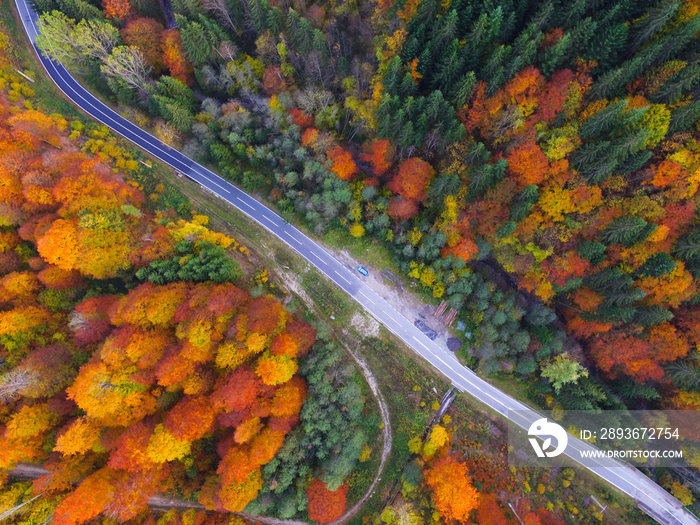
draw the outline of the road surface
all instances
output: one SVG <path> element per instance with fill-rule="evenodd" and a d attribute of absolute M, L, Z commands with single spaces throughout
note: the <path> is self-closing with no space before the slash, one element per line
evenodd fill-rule
<path fill-rule="evenodd" d="M 36 37 L 39 33 L 38 16 L 27 4 L 26 0 L 15 0 L 25 30 L 47 73 L 70 100 L 94 118 L 218 196 L 281 239 L 350 296 L 395 335 L 449 379 L 458 390 L 469 394 L 526 430 L 542 415 L 494 387 L 460 364 L 454 355 L 426 337 L 411 321 L 400 314 L 386 301 L 367 286 L 354 268 L 345 266 L 319 244 L 283 219 L 269 208 L 219 176 L 156 138 L 110 109 L 84 89 L 62 65 L 50 60 L 41 53 L 35 44 Z M 635 499 L 648 514 L 664 525 L 700 525 L 700 521 L 686 511 L 676 499 L 635 469 L 612 460 L 597 459 L 583 465 L 621 491 Z M 578 461 L 580 451 L 594 448 L 590 444 L 571 437 L 565 454 Z"/>

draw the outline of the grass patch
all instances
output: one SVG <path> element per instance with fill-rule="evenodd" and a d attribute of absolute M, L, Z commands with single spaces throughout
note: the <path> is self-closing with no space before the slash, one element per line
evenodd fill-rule
<path fill-rule="evenodd" d="M 370 265 L 378 270 L 387 269 L 393 272 L 403 279 L 402 272 L 398 268 L 395 258 L 387 247 L 381 243 L 366 236 L 358 238 L 351 236 L 346 230 L 336 229 L 332 229 L 322 236 L 322 240 L 325 245 L 338 250 L 345 249 L 363 264 Z"/>
<path fill-rule="evenodd" d="M 349 298 L 335 286 L 331 284 L 314 270 L 311 270 L 301 275 L 301 281 L 304 288 L 319 306 L 322 312 L 330 318 L 341 322 L 347 320 L 350 309 Z"/>
<path fill-rule="evenodd" d="M 482 377 L 494 386 L 514 398 L 525 402 L 537 410 L 548 410 L 548 408 L 540 406 L 537 402 L 530 397 L 528 390 L 528 383 L 520 380 L 513 374 L 502 372 Z"/>

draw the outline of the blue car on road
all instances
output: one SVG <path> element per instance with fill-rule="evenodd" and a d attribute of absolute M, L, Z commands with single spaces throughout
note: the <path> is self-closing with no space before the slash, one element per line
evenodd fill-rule
<path fill-rule="evenodd" d="M 359 266 L 357 269 L 359 273 L 360 273 L 365 276 L 368 276 L 368 272 L 363 266 Z"/>

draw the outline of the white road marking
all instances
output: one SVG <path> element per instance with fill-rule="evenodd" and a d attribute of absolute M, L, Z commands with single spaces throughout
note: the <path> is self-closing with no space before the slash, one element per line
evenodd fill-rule
<path fill-rule="evenodd" d="M 392 315 L 391 314 L 389 310 L 384 310 L 384 314 L 385 312 L 393 321 L 399 324 L 401 323 Z"/>
<path fill-rule="evenodd" d="M 352 283 L 339 272 L 337 271 L 335 271 L 336 275 L 337 275 L 342 279 L 348 284 L 351 285 Z"/>
<path fill-rule="evenodd" d="M 262 218 L 266 220 L 274 226 L 279 226 L 275 222 L 265 215 L 263 215 Z"/>
<path fill-rule="evenodd" d="M 196 174 L 202 177 L 212 184 L 216 186 L 222 190 L 228 193 L 230 193 L 230 191 L 226 188 L 220 185 L 216 182 L 205 175 L 195 171 Z"/>
<path fill-rule="evenodd" d="M 285 231 L 284 233 L 292 240 L 296 243 L 301 246 L 303 244 L 291 234 Z"/>
<path fill-rule="evenodd" d="M 324 265 L 325 265 L 325 263 L 317 254 L 312 251 L 310 251 L 309 254 L 314 257 Z"/>
<path fill-rule="evenodd" d="M 427 350 L 430 351 L 430 349 L 421 341 L 415 336 L 412 336 L 415 341 L 422 346 Z"/>
<path fill-rule="evenodd" d="M 362 291 L 359 292 L 359 293 L 368 300 L 371 304 L 376 305 L 373 300 L 369 297 Z"/>
<path fill-rule="evenodd" d="M 242 199 L 239 199 L 242 204 L 253 210 L 255 210 L 255 208 Z"/>

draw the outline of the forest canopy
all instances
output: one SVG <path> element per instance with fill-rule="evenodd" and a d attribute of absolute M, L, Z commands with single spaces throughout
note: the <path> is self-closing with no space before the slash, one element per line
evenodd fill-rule
<path fill-rule="evenodd" d="M 464 363 L 484 374 L 505 373 L 526 385 L 528 395 L 547 408 L 595 410 L 633 408 L 699 409 L 700 405 L 700 289 L 700 224 L 697 213 L 700 182 L 698 34 L 700 30 L 700 7 L 695 0 L 601 0 L 497 0 L 489 3 L 464 0 L 365 0 L 347 3 L 262 0 L 178 0 L 155 2 L 140 0 L 33 0 L 45 30 L 38 44 L 118 104 L 122 113 L 195 159 L 215 164 L 227 179 L 267 199 L 283 213 L 294 215 L 320 238 L 329 233 L 387 247 L 401 271 L 464 326 Z M 118 247 L 100 259 L 85 260 L 80 254 L 101 246 L 82 246 L 79 229 L 101 223 L 101 217 L 82 219 L 68 204 L 63 216 L 40 234 L 39 250 L 58 268 L 99 279 L 126 268 L 133 218 L 122 218 L 118 230 L 104 231 L 102 242 Z M 146 280 L 165 285 L 193 272 L 170 261 L 139 270 Z M 39 199 L 40 191 L 8 186 L 14 194 Z M 64 256 L 55 254 L 59 243 L 71 247 Z M 216 258 L 215 247 L 203 247 L 207 257 Z M 27 309 L 27 319 L 41 319 L 37 311 Z"/>

